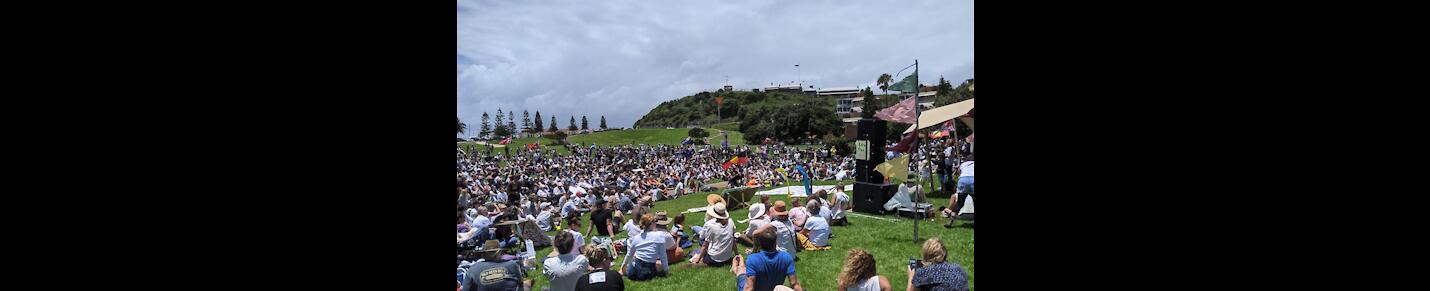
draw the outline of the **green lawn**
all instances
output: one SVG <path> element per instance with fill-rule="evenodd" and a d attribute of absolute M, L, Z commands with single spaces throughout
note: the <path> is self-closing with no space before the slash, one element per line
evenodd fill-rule
<path fill-rule="evenodd" d="M 838 274 L 849 249 L 855 247 L 864 248 L 875 256 L 879 274 L 888 278 L 895 290 L 903 290 L 907 280 L 906 266 L 909 258 L 920 258 L 922 240 L 934 237 L 941 237 L 949 251 L 949 260 L 962 265 L 969 275 L 970 290 L 973 290 L 974 270 L 974 230 L 965 227 L 945 228 L 941 226 L 945 220 L 919 222 L 919 242 L 915 243 L 913 237 L 913 221 L 907 218 L 896 218 L 897 222 L 849 215 L 850 226 L 833 226 L 832 250 L 815 252 L 807 251 L 798 253 L 799 260 L 796 264 L 798 277 L 805 290 L 835 290 Z M 730 290 L 735 288 L 734 275 L 729 272 L 729 267 L 707 268 L 688 268 L 689 262 L 682 262 L 672 266 L 671 276 L 644 282 L 627 281 L 627 290 Z M 705 206 L 704 196 L 710 192 L 703 192 L 667 201 L 656 202 L 655 210 L 665 210 L 674 214 L 692 208 Z M 704 213 L 686 213 L 687 227 L 703 222 Z M 948 205 L 947 195 L 931 195 L 930 200 L 935 205 Z M 537 280 L 538 287 L 547 285 L 548 280 L 538 270 L 531 276 Z M 731 212 L 732 217 L 744 218 L 749 210 L 742 208 Z M 543 256 L 551 252 L 551 247 L 538 249 L 538 254 Z M 833 185 L 834 181 L 819 181 L 817 185 Z M 747 225 L 737 224 L 737 231 L 744 231 Z M 772 201 L 786 199 L 783 195 L 772 197 Z M 737 245 L 737 251 L 743 252 L 744 248 Z M 959 221 L 955 225 L 964 226 L 965 222 Z M 589 224 L 588 218 L 582 224 Z M 895 218 L 890 215 L 883 218 Z M 624 238 L 623 232 L 618 238 Z"/>

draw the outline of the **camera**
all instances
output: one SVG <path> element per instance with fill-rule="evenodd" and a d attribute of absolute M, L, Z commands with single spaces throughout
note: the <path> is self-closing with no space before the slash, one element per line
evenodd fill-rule
<path fill-rule="evenodd" d="M 910 269 L 917 269 L 922 267 L 922 264 L 920 260 L 914 258 L 910 258 L 909 261 L 909 265 Z"/>

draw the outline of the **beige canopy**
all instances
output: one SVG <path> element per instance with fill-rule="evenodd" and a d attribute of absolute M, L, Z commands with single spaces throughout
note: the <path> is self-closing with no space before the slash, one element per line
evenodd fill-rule
<path fill-rule="evenodd" d="M 918 121 L 919 129 L 922 129 L 937 126 L 941 126 L 943 122 L 959 117 L 962 122 L 970 128 L 973 128 L 973 118 L 963 117 L 971 111 L 974 107 L 974 98 L 963 101 L 943 106 L 921 112 Z M 903 133 L 908 133 L 914 131 L 914 129 L 912 125 Z"/>

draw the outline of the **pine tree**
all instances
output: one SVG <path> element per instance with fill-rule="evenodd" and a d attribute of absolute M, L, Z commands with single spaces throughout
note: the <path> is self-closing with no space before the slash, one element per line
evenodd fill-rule
<path fill-rule="evenodd" d="M 599 127 L 603 130 L 605 130 L 608 128 L 606 122 L 604 115 L 602 115 L 600 119 L 600 123 Z"/>
<path fill-rule="evenodd" d="M 524 110 L 523 113 L 522 131 L 525 132 L 529 132 L 531 129 L 532 124 L 528 111 Z"/>
<path fill-rule="evenodd" d="M 554 115 L 553 115 L 550 122 L 548 131 L 554 132 L 558 131 L 556 119 L 555 119 Z"/>
<path fill-rule="evenodd" d="M 567 129 L 571 131 L 574 131 L 578 129 L 577 125 L 576 127 L 574 116 L 573 115 L 570 119 L 569 125 L 568 125 Z"/>
<path fill-rule="evenodd" d="M 481 118 L 480 132 L 479 137 L 485 137 L 491 133 L 491 127 L 489 121 L 489 117 L 488 113 L 484 112 Z"/>
<path fill-rule="evenodd" d="M 498 111 L 495 116 L 495 123 L 494 132 L 505 128 L 505 123 L 503 122 L 504 118 L 504 114 L 505 115 L 501 109 L 498 109 Z"/>
<path fill-rule="evenodd" d="M 581 130 L 589 130 L 587 117 L 583 115 L 583 117 L 581 121 Z"/>
<path fill-rule="evenodd" d="M 533 130 L 535 132 L 539 132 L 544 131 L 543 122 L 539 111 L 537 111 L 535 115 Z"/>

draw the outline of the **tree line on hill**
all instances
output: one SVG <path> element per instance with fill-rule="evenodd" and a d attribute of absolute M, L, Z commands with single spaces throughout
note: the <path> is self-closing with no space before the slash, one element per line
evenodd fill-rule
<path fill-rule="evenodd" d="M 556 117 L 552 115 L 549 124 L 543 124 L 541 113 L 537 111 L 534 119 L 524 110 L 520 125 L 516 122 L 514 111 L 508 112 L 498 109 L 495 115 L 495 124 L 491 124 L 491 115 L 483 111 L 477 138 L 502 138 L 521 133 L 551 134 L 560 133 L 563 141 L 565 136 L 557 127 Z M 578 128 L 575 117 L 571 115 L 566 131 L 590 130 L 587 116 L 582 115 Z M 472 129 L 458 117 L 457 122 L 457 133 L 462 134 Z M 602 130 L 608 129 L 605 116 L 601 115 L 598 128 Z"/>

